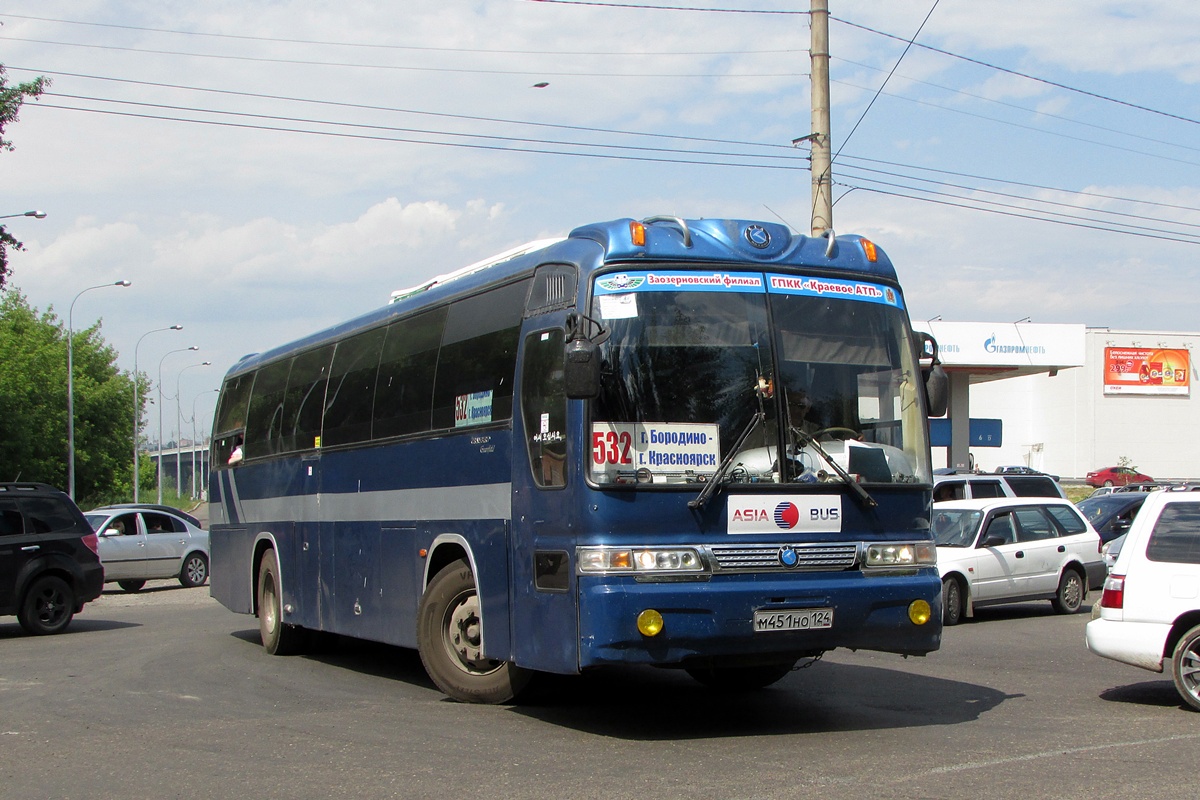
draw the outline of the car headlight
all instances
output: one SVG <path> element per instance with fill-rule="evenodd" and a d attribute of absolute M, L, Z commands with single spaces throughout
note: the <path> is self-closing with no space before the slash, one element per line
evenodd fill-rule
<path fill-rule="evenodd" d="M 931 542 L 908 543 L 876 543 L 867 545 L 864 563 L 867 568 L 902 568 L 936 564 L 936 546 Z"/>
<path fill-rule="evenodd" d="M 692 548 L 637 548 L 579 547 L 576 551 L 576 561 L 579 574 L 629 573 L 633 574 L 652 573 L 698 573 L 706 571 L 698 551 Z"/>

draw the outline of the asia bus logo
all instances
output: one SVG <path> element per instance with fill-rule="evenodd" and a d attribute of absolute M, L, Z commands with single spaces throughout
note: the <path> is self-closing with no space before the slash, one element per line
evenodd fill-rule
<path fill-rule="evenodd" d="M 624 274 L 618 274 L 610 277 L 601 279 L 597 281 L 597 285 L 601 288 L 607 291 L 627 291 L 635 289 L 642 285 L 645 280 L 643 277 L 637 277 Z"/>
<path fill-rule="evenodd" d="M 789 530 L 795 527 L 799 520 L 800 515 L 799 510 L 795 504 L 787 501 L 778 504 L 774 511 L 774 522 L 780 529 Z"/>

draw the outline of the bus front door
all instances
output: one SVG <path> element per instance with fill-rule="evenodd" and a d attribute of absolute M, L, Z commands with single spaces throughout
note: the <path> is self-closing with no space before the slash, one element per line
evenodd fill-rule
<path fill-rule="evenodd" d="M 547 672 L 574 673 L 579 671 L 578 605 L 572 555 L 575 543 L 572 521 L 572 487 L 568 482 L 567 415 L 568 406 L 562 380 L 564 337 L 561 328 L 530 333 L 524 340 L 518 384 L 521 408 L 514 414 L 512 540 L 514 550 L 512 593 L 512 658 L 518 665 Z"/>

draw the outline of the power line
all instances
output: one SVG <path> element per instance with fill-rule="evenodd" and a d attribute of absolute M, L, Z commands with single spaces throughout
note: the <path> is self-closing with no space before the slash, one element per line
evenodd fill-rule
<path fill-rule="evenodd" d="M 307 66 L 460 74 L 512 75 L 540 77 L 652 78 L 659 79 L 675 78 L 692 79 L 698 78 L 743 79 L 788 78 L 802 77 L 804 73 L 775 73 L 759 74 L 737 73 L 703 73 L 699 74 L 671 73 L 566 72 L 537 69 L 509 70 L 458 68 L 320 61 L 202 53 L 119 46 L 54 41 L 12 36 L 0 36 L 0 40 L 15 41 L 65 47 L 157 55 L 163 55 L 229 61 Z"/>
<path fill-rule="evenodd" d="M 508 55 L 564 55 L 613 56 L 617 57 L 644 56 L 750 55 L 804 52 L 800 49 L 730 51 L 674 51 L 670 52 L 648 51 L 618 51 L 608 50 L 591 52 L 578 50 L 560 51 L 536 50 L 512 50 L 473 48 L 456 48 L 288 38 L 219 33 L 72 20 L 19 14 L 0 13 L 0 18 L 8 18 L 68 25 L 93 27 L 226 40 L 361 48 L 368 49 L 433 52 L 497 54 Z"/>
<path fill-rule="evenodd" d="M 808 16 L 810 12 L 793 10 L 763 10 L 723 8 L 707 8 L 703 7 L 652 5 L 633 3 L 611 2 L 601 2 L 597 0 L 525 0 L 531 2 L 564 5 L 605 7 L 644 10 L 679 11 L 733 14 Z"/>
<path fill-rule="evenodd" d="M 929 45 L 915 44 L 915 46 L 923 49 L 990 69 L 1096 99 L 1184 122 L 1200 125 L 1200 120 L 1187 117 L 1104 95 L 1035 76 L 978 59 L 958 54 Z M 830 18 L 842 24 L 881 36 L 899 41 L 907 41 L 901 37 L 881 31 L 831 15 Z"/>

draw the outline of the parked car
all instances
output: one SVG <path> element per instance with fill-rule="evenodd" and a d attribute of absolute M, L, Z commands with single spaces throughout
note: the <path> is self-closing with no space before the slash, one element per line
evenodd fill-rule
<path fill-rule="evenodd" d="M 1188 491 L 1162 491 L 1149 494 L 1126 536 L 1104 588 L 1097 617 L 1086 625 L 1086 645 L 1093 654 L 1156 672 L 1170 668 L 1177 691 L 1190 708 L 1200 711 L 1200 567 L 1200 493 Z"/>
<path fill-rule="evenodd" d="M 1056 482 L 1060 481 L 1060 476 L 1048 474 L 1024 465 L 1013 465 L 1009 466 L 997 466 L 994 471 L 996 474 L 1017 475 L 1045 475 Z"/>
<path fill-rule="evenodd" d="M 99 536 L 99 554 L 105 566 L 105 582 L 115 582 L 126 592 L 139 592 L 149 579 L 177 578 L 184 587 L 202 586 L 208 579 L 209 555 L 209 534 L 178 510 L 163 506 L 123 504 L 98 508 L 88 512 L 86 518 Z"/>
<path fill-rule="evenodd" d="M 1110 575 L 1126 538 L 1127 534 L 1123 534 L 1102 545 L 1101 552 L 1105 562 L 1106 570 Z M 1095 616 L 1099 616 L 1100 607 L 1098 604 L 1093 610 Z"/>
<path fill-rule="evenodd" d="M 98 553 L 97 536 L 80 511 L 66 494 L 48 485 L 39 483 L 0 483 L 0 615 L 16 615 L 22 628 L 34 635 L 61 633 L 86 603 L 100 596 L 104 581 L 104 571 Z"/>
<path fill-rule="evenodd" d="M 1092 496 L 1078 502 L 1077 506 L 1099 535 L 1102 542 L 1107 543 L 1124 534 L 1128 529 L 1147 497 L 1147 493 L 1124 492 Z"/>
<path fill-rule="evenodd" d="M 937 547 L 937 562 L 943 582 L 943 624 L 955 625 L 965 616 L 973 616 L 976 608 L 988 605 L 1044 599 L 1050 600 L 1058 613 L 1074 613 L 1081 607 L 1090 588 L 1102 587 L 1106 572 L 1100 552 L 1099 536 L 1071 502 L 1056 498 L 1005 498 L 950 501 L 935 504 L 933 512 L 933 532 Z"/>
<path fill-rule="evenodd" d="M 1139 472 L 1136 469 L 1122 466 L 1113 466 L 1090 472 L 1086 476 L 1085 482 L 1092 487 L 1109 486 L 1124 486 L 1130 483 L 1151 482 L 1155 480 L 1149 476 Z"/>
<path fill-rule="evenodd" d="M 1007 497 L 1043 497 L 1066 498 L 1060 485 L 1049 476 L 1041 474 L 1033 475 L 960 474 L 943 476 L 934 475 L 933 501 L 938 502 L 953 500 Z"/>

